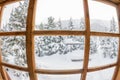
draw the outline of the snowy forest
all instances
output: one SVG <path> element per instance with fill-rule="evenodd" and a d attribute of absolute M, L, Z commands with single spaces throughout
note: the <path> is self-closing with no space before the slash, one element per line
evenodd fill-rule
<path fill-rule="evenodd" d="M 85 40 L 84 42 L 85 37 L 83 36 L 72 36 L 74 35 L 68 36 L 63 36 L 59 35 L 57 36 L 35 36 L 35 54 L 36 68 L 54 69 L 71 69 L 82 68 L 83 63 L 85 44 Z M 90 41 L 90 52 L 89 67 L 94 66 L 99 66 L 103 65 L 107 63 L 107 64 L 116 62 L 118 51 L 118 38 L 114 37 L 105 37 L 91 36 Z M 2 36 L 1 39 L 2 59 L 4 62 L 20 66 L 27 67 L 26 50 L 26 45 L 25 36 Z M 82 31 L 85 30 L 85 23 L 84 18 L 77 19 L 73 19 L 71 16 L 68 20 L 63 20 L 60 18 L 57 20 L 55 20 L 55 18 L 51 16 L 47 18 L 47 23 L 42 22 L 41 21 L 39 25 L 35 25 L 35 30 L 78 30 Z M 15 8 L 12 10 L 10 15 L 9 22 L 3 25 L 1 31 L 22 31 L 26 30 L 26 23 L 28 4 L 28 0 L 27 0 L 23 2 L 19 2 L 19 6 Z M 118 30 L 117 24 L 114 18 L 115 17 L 111 17 L 111 20 L 106 22 L 101 20 L 100 22 L 101 23 L 96 22 L 96 20 L 92 20 L 91 27 L 92 30 L 90 31 L 96 31 L 105 32 L 116 33 Z M 12 80 L 29 80 L 28 75 L 28 73 L 25 73 L 6 68 L 7 72 L 13 77 L 16 77 Z M 55 80 L 47 76 L 50 78 L 46 78 L 46 76 L 40 76 L 40 80 L 42 77 L 42 80 Z M 98 60 L 103 60 L 99 63 L 96 62 L 99 61 L 95 58 L 98 56 L 101 58 Z M 102 29 L 100 30 L 97 29 L 96 26 L 102 26 Z M 110 26 L 108 27 L 101 24 L 100 23 L 106 24 Z M 56 63 L 59 63 L 60 64 L 56 66 Z M 64 66 L 63 65 L 67 64 L 68 64 L 68 66 Z M 67 80 L 69 79 L 65 79 L 63 80 Z M 103 61 L 106 60 L 107 62 Z M 48 64 L 48 65 L 46 64 L 47 62 Z M 50 60 L 50 65 L 49 63 Z M 61 65 L 62 65 L 62 66 L 58 66 Z M 71 79 L 72 80 L 75 78 Z"/>

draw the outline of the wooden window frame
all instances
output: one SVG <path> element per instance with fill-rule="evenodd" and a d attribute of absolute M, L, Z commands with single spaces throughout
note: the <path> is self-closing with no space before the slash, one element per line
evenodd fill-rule
<path fill-rule="evenodd" d="M 120 49 L 120 5 L 115 4 L 111 2 L 105 1 L 103 2 L 105 3 L 106 3 L 115 7 L 116 7 L 117 12 L 118 16 L 119 29 L 119 33 L 112 33 L 100 32 L 96 32 L 90 31 L 90 22 L 89 13 L 88 0 L 83 0 L 84 8 L 85 21 L 86 29 L 85 31 L 76 31 L 58 30 L 57 31 L 53 30 L 52 31 L 46 30 L 41 31 L 39 30 L 34 30 L 35 24 L 35 18 L 36 6 L 37 0 L 30 0 L 29 3 L 28 13 L 27 18 L 26 26 L 26 31 L 7 32 L 0 32 L 0 36 L 26 36 L 26 49 L 27 61 L 28 67 L 22 67 L 6 63 L 2 62 L 2 58 L 0 53 L 0 69 L 3 80 L 10 80 L 10 79 L 7 74 L 3 67 L 4 66 L 18 70 L 25 71 L 25 72 L 29 72 L 30 80 L 38 80 L 36 75 L 37 73 L 44 74 L 57 74 L 61 75 L 62 74 L 66 75 L 69 74 L 80 74 L 81 72 L 81 80 L 86 80 L 86 76 L 88 72 L 92 72 L 101 70 L 106 69 L 113 67 L 115 67 L 114 75 L 113 76 L 112 80 L 116 80 L 117 79 L 117 75 L 120 67 L 120 50 L 119 48 L 118 57 L 117 62 L 115 63 L 110 64 L 102 66 L 96 67 L 94 67 L 88 68 L 89 57 L 90 43 L 90 36 L 103 36 L 118 37 L 119 39 L 119 47 Z M 83 69 L 64 70 L 55 70 L 37 69 L 35 68 L 34 45 L 34 36 L 36 36 L 37 35 L 75 35 L 79 36 L 81 35 L 85 36 L 85 47 L 84 58 Z M 8 3 L 6 0 L 4 3 L 0 3 L 0 25 L 1 23 L 1 19 L 3 11 L 4 6 L 11 3 L 18 1 L 22 1 L 20 0 L 8 0 Z M 104 1 L 102 0 L 97 0 L 95 1 L 100 1 L 102 2 Z M 1 49 L 0 52 L 1 54 Z"/>

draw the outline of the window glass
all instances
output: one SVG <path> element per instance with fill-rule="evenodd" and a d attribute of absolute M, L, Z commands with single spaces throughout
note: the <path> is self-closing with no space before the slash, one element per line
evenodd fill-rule
<path fill-rule="evenodd" d="M 10 4 L 5 6 L 3 11 L 2 22 L 0 31 L 8 32 L 11 31 L 25 31 L 26 29 L 26 22 L 28 7 L 28 2 L 30 1 L 27 0 L 23 0 L 25 1 L 22 1 Z"/>
<path fill-rule="evenodd" d="M 28 72 L 21 71 L 13 69 L 6 67 L 4 67 L 7 73 L 8 74 L 10 79 L 13 80 L 30 80 Z"/>
<path fill-rule="evenodd" d="M 37 3 L 36 18 L 36 20 L 35 22 L 36 28 L 34 29 L 39 30 L 85 30 L 84 16 L 83 9 L 83 0 L 38 0 Z"/>
<path fill-rule="evenodd" d="M 80 78 L 81 74 L 77 74 L 67 75 L 49 75 L 37 74 L 38 78 L 38 80 L 80 80 Z"/>
<path fill-rule="evenodd" d="M 35 39 L 35 54 L 36 66 L 37 68 L 48 69 L 54 69 L 52 70 L 59 69 L 81 69 L 83 65 L 84 51 L 84 37 L 82 36 L 36 36 Z"/>
<path fill-rule="evenodd" d="M 98 71 L 92 72 L 87 73 L 87 79 L 85 80 L 112 80 L 112 77 L 114 73 L 115 67 L 111 68 L 110 68 Z"/>
<path fill-rule="evenodd" d="M 26 45 L 25 36 L 2 36 L 1 39 L 1 44 L 2 58 L 3 62 L 5 62 L 10 64 L 19 65 L 17 66 L 22 66 L 26 67 L 27 66 L 26 53 Z"/>
<path fill-rule="evenodd" d="M 118 50 L 119 46 L 118 48 L 119 40 L 119 38 L 115 37 L 105 37 L 91 36 L 90 45 L 90 52 L 89 63 L 89 67 L 101 66 L 114 63 L 117 62 Z"/>
<path fill-rule="evenodd" d="M 94 0 L 88 0 L 89 4 L 89 8 L 90 18 L 90 25 L 91 31 L 100 32 L 105 32 L 114 33 L 118 33 L 119 32 L 118 29 L 119 31 L 118 22 L 116 8 L 112 6 L 99 2 L 98 2 Z"/>

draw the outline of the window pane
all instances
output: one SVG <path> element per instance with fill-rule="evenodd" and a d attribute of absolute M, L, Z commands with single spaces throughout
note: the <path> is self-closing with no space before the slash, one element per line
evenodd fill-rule
<path fill-rule="evenodd" d="M 115 67 L 111 68 L 110 68 L 103 70 L 93 72 L 89 72 L 87 75 L 87 79 L 85 80 L 112 80 L 112 77 L 114 73 Z"/>
<path fill-rule="evenodd" d="M 5 69 L 11 80 L 30 80 L 29 77 L 29 76 L 28 72 L 21 71 L 13 69 L 6 67 L 5 68 Z"/>
<path fill-rule="evenodd" d="M 118 51 L 119 38 L 115 37 L 103 37 L 93 36 L 91 37 L 90 46 L 90 52 L 89 67 L 91 67 L 100 66 L 109 64 L 114 63 L 117 61 Z"/>
<path fill-rule="evenodd" d="M 83 65 L 84 49 L 84 36 L 36 36 L 35 39 L 35 54 L 36 66 L 37 68 L 48 69 L 55 69 L 53 70 L 58 69 L 81 69 Z"/>
<path fill-rule="evenodd" d="M 69 75 L 48 75 L 38 74 L 38 80 L 80 80 L 81 74 L 77 74 Z"/>
<path fill-rule="evenodd" d="M 27 66 L 26 55 L 26 48 L 25 43 L 26 45 L 25 38 L 24 36 L 2 36 L 1 39 L 1 44 L 2 56 L 2 60 L 7 63 L 16 65 L 21 66 L 27 67 L 25 66 Z"/>
<path fill-rule="evenodd" d="M 118 32 L 119 28 L 118 30 L 119 26 L 118 28 L 118 22 L 116 8 L 112 6 L 99 2 L 98 2 L 94 0 L 87 0 L 89 1 L 89 5 L 90 19 L 91 31 L 103 32 L 118 33 L 119 31 Z"/>
<path fill-rule="evenodd" d="M 22 1 L 10 4 L 5 6 L 3 13 L 2 19 L 1 30 L 0 31 L 8 31 L 6 32 L 13 31 L 25 31 L 26 29 L 26 20 L 27 16 L 28 4 L 28 0 L 24 0 L 26 1 Z"/>
<path fill-rule="evenodd" d="M 83 7 L 83 0 L 38 0 L 37 5 L 36 15 L 36 19 L 35 24 L 36 22 L 36 28 L 34 29 L 39 30 L 85 30 L 84 18 Z"/>

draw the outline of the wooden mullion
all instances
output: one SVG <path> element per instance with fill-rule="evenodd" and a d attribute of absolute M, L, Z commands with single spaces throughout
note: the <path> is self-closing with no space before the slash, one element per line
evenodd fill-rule
<path fill-rule="evenodd" d="M 61 75 L 65 74 L 63 75 L 67 74 L 65 75 L 70 74 L 78 74 L 82 73 L 84 69 L 77 69 L 63 70 L 56 70 L 42 69 L 36 69 L 35 71 L 36 73 L 45 74 L 57 74 L 55 75 L 60 74 L 58 75 L 63 74 Z M 113 64 L 108 64 L 103 66 L 93 67 L 88 68 L 87 71 L 88 72 L 92 72 L 101 70 L 113 67 L 117 65 L 117 63 L 111 63 Z"/>
<path fill-rule="evenodd" d="M 2 64 L 2 52 L 0 47 L 0 70 L 3 80 L 9 80 L 7 76 L 6 72 L 3 67 Z M 0 6 L 0 29 L 1 27 L 2 17 L 4 6 Z M 0 45 L 1 47 L 1 43 L 0 41 Z"/>
<path fill-rule="evenodd" d="M 85 19 L 86 31 L 85 40 L 85 44 L 84 57 L 83 70 L 83 72 L 81 76 L 81 80 L 86 80 L 86 78 L 88 67 L 89 57 L 90 43 L 90 24 L 89 13 L 88 4 L 88 0 L 83 0 L 84 2 L 84 13 Z"/>
<path fill-rule="evenodd" d="M 83 69 L 75 69 L 71 70 L 73 69 L 69 70 L 53 70 L 41 69 L 36 69 L 35 73 L 36 71 L 36 73 L 45 74 L 50 74 L 60 75 L 63 74 L 61 75 L 65 74 L 63 75 L 67 74 L 65 75 L 70 74 L 78 74 L 83 72 Z"/>
<path fill-rule="evenodd" d="M 1 26 L 2 20 L 2 18 L 4 6 L 0 6 L 0 26 Z M 0 27 L 0 28 L 1 28 L 1 27 Z"/>
<path fill-rule="evenodd" d="M 22 71 L 26 71 L 27 73 L 28 69 L 27 67 L 22 67 L 10 64 L 2 62 L 1 64 L 6 67 L 18 70 Z"/>
<path fill-rule="evenodd" d="M 62 30 L 56 30 L 58 31 L 54 30 L 48 31 L 50 30 L 37 31 L 35 29 L 34 34 L 35 35 L 78 35 L 76 36 L 82 35 L 86 35 L 86 31 L 76 31 Z M 115 37 L 120 37 L 120 34 L 118 33 L 113 33 L 99 32 L 95 32 L 91 31 L 90 34 L 92 36 L 102 36 Z M 0 32 L 0 34 L 1 34 L 1 33 Z"/>
<path fill-rule="evenodd" d="M 35 16 L 36 2 L 36 0 L 30 0 L 29 2 L 28 13 L 27 20 L 26 35 L 26 51 L 27 59 L 28 69 L 30 77 L 30 80 L 37 80 L 37 77 L 35 73 L 35 66 L 34 51 L 34 36 L 33 32 L 34 28 L 34 22 L 35 18 L 34 20 Z"/>
<path fill-rule="evenodd" d="M 88 69 L 88 72 L 92 72 L 101 70 L 113 67 L 117 65 L 117 63 L 112 63 L 114 64 L 103 65 L 105 66 L 93 67 Z"/>
<path fill-rule="evenodd" d="M 116 7 L 118 5 L 109 0 L 95 0 L 93 1 L 98 1 L 103 3 L 106 4 Z"/>
<path fill-rule="evenodd" d="M 78 74 L 83 72 L 83 69 L 77 69 L 63 70 L 55 70 L 41 69 L 36 69 L 35 71 L 36 73 L 47 74 Z M 113 67 L 117 65 L 117 63 L 112 63 L 114 64 L 109 64 L 102 66 L 94 67 L 90 67 L 88 70 L 88 72 L 98 71 L 101 70 Z M 2 62 L 2 65 L 6 67 L 18 70 L 22 71 L 26 71 L 27 73 L 28 69 L 29 68 L 17 66 L 15 65 L 9 64 Z"/>
<path fill-rule="evenodd" d="M 2 5 L 6 5 L 17 2 L 22 1 L 24 0 L 6 0 L 2 2 L 1 1 L 0 6 Z"/>
<path fill-rule="evenodd" d="M 90 32 L 90 35 L 93 36 L 101 36 L 114 37 L 120 37 L 120 34 L 118 33 L 111 33 L 99 32 Z"/>
<path fill-rule="evenodd" d="M 1 73 L 3 80 L 9 80 L 8 76 L 7 76 L 6 72 L 1 64 L 1 69 L 0 67 Z"/>
<path fill-rule="evenodd" d="M 26 31 L 16 31 L 12 32 L 0 32 L 0 36 L 25 36 L 26 35 Z"/>
<path fill-rule="evenodd" d="M 119 38 L 119 46 L 118 50 L 119 48 L 118 52 L 117 65 L 115 69 L 114 74 L 112 80 L 116 80 L 120 67 L 120 36 Z M 119 5 L 115 8 L 117 8 L 118 22 L 119 28 L 119 35 L 120 33 L 120 5 Z"/>
<path fill-rule="evenodd" d="M 75 31 L 63 30 L 50 30 L 52 31 L 46 30 L 42 30 L 44 31 L 34 31 L 34 35 L 85 35 L 85 31 Z"/>

